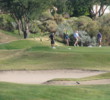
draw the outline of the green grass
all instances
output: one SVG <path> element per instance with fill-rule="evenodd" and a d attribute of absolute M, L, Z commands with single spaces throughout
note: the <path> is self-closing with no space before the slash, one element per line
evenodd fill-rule
<path fill-rule="evenodd" d="M 7 35 L 13 36 L 19 39 L 24 37 L 22 36 L 24 35 L 19 35 L 18 32 L 18 30 L 11 31 L 9 32 L 10 31 L 0 30 L 0 32 L 1 32 Z"/>
<path fill-rule="evenodd" d="M 0 70 L 36 70 L 41 69 L 39 70 L 48 69 L 76 69 L 95 70 L 106 70 L 110 71 L 110 47 L 104 47 L 100 48 L 96 47 L 92 48 L 84 47 L 71 47 L 71 50 L 67 49 L 70 47 L 65 47 L 63 46 L 55 48 L 57 49 L 52 49 L 47 43 L 43 42 L 34 41 L 30 40 L 20 40 L 18 41 L 14 41 L 10 43 L 4 44 L 0 44 L 0 53 L 2 56 L 2 58 L 0 58 Z"/>
<path fill-rule="evenodd" d="M 22 85 L 18 84 L 4 83 L 0 83 L 0 100 L 109 100 L 110 98 L 110 85 L 103 85 L 85 86 L 55 86 L 39 85 Z"/>
<path fill-rule="evenodd" d="M 8 70 L 12 69 L 14 70 L 23 69 L 30 70 L 47 69 L 78 69 L 95 70 L 109 70 L 110 72 L 110 66 L 109 68 L 110 62 L 109 63 L 110 55 L 104 55 L 100 54 L 102 55 L 98 54 L 96 55 L 81 53 L 83 54 L 79 53 L 80 54 L 76 53 L 65 53 L 51 52 L 53 51 L 49 52 L 43 52 L 37 51 L 33 52 L 28 51 L 24 50 L 26 51 L 19 51 L 13 52 L 13 54 L 8 51 L 6 52 L 5 50 L 4 54 L 5 55 L 5 53 L 9 52 L 9 58 L 8 58 L 5 56 L 4 56 L 4 60 L 2 56 L 2 60 L 0 60 L 0 69 L 3 70 Z M 100 59 L 98 58 L 101 57 Z M 3 54 L 3 51 L 2 52 Z"/>
<path fill-rule="evenodd" d="M 8 43 L 4 44 L 0 44 L 0 49 L 9 50 L 17 49 L 21 49 L 30 48 L 37 45 L 39 45 L 41 44 L 34 41 L 26 40 L 17 40 L 19 41 L 15 41 Z"/>
<path fill-rule="evenodd" d="M 106 79 L 110 79 L 110 72 L 106 73 L 94 76 L 82 78 L 61 78 L 50 80 L 51 81 L 84 81 L 97 80 Z"/>

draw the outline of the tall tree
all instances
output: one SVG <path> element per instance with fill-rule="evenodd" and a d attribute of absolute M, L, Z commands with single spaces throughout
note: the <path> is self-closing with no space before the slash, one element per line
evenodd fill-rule
<path fill-rule="evenodd" d="M 68 0 L 54 0 L 54 4 L 52 4 L 56 7 L 57 7 L 58 10 L 57 13 L 62 14 L 68 12 Z"/>
<path fill-rule="evenodd" d="M 71 5 L 71 8 L 73 8 L 73 16 L 77 16 L 86 15 L 90 16 L 92 19 L 96 19 L 94 18 L 102 16 L 105 12 L 105 11 L 110 4 L 110 0 L 69 0 Z"/>
<path fill-rule="evenodd" d="M 18 26 L 19 32 L 20 32 L 22 31 L 24 35 L 24 38 L 27 38 L 29 33 L 29 24 L 31 20 L 38 18 L 38 17 L 42 12 L 50 7 L 53 1 L 54 0 L 1 0 L 0 2 L 2 5 L 2 9 L 11 14 L 12 16 L 15 20 Z"/>
<path fill-rule="evenodd" d="M 67 0 L 70 2 L 71 8 L 68 9 L 72 9 L 72 16 L 76 16 L 89 15 L 88 7 L 89 3 L 88 0 Z"/>
<path fill-rule="evenodd" d="M 109 5 L 110 7 L 110 0 L 96 0 L 92 1 L 89 2 L 92 2 L 89 7 L 89 9 L 90 17 L 94 19 L 97 17 L 101 17 L 105 12 L 108 7 Z"/>

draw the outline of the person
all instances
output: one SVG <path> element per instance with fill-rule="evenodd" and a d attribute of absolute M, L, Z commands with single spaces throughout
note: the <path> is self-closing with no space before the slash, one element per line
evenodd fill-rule
<path fill-rule="evenodd" d="M 67 32 L 65 33 L 64 34 L 64 39 L 66 43 L 67 46 L 69 46 L 69 43 L 70 39 Z"/>
<path fill-rule="evenodd" d="M 55 33 L 53 33 L 55 32 L 51 33 L 49 37 L 51 41 L 51 47 L 54 48 L 55 48 L 55 38 L 54 40 Z"/>
<path fill-rule="evenodd" d="M 75 41 L 74 46 L 78 46 L 78 42 L 80 38 L 79 35 L 78 31 L 76 31 L 73 35 L 75 39 Z"/>
<path fill-rule="evenodd" d="M 97 35 L 98 46 L 101 47 L 102 43 L 102 34 L 99 32 Z"/>

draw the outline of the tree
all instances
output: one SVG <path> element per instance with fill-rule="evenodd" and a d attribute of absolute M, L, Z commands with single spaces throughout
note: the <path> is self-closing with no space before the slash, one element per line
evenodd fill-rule
<path fill-rule="evenodd" d="M 110 4 L 110 0 L 93 0 L 95 1 L 90 1 L 92 2 L 90 6 L 89 5 L 89 10 L 90 16 L 91 18 L 96 19 L 96 17 L 101 17 L 103 14 L 104 16 L 104 14 L 106 10 Z"/>
<path fill-rule="evenodd" d="M 27 38 L 29 34 L 29 25 L 30 21 L 35 19 L 38 18 L 38 17 L 42 12 L 50 7 L 53 1 L 54 0 L 1 0 L 0 4 L 2 5 L 2 9 L 7 12 L 10 13 L 15 20 L 18 26 L 19 32 L 20 33 L 22 31 L 24 35 L 24 38 Z"/>
<path fill-rule="evenodd" d="M 88 2 L 89 4 L 88 0 L 68 0 L 70 4 L 70 7 L 68 7 L 71 11 L 72 9 L 72 14 L 71 12 L 72 15 L 70 16 L 78 16 L 76 17 L 84 15 L 89 15 L 88 6 Z"/>
<path fill-rule="evenodd" d="M 101 17 L 105 12 L 105 11 L 110 4 L 110 0 L 68 0 L 70 3 L 71 7 L 70 10 L 72 7 L 73 11 L 72 9 L 73 13 L 72 17 L 73 16 L 78 16 L 87 15 L 91 17 L 93 19 L 95 19 L 97 17 Z"/>
<path fill-rule="evenodd" d="M 67 9 L 68 5 L 67 4 L 68 0 L 54 0 L 54 4 L 53 5 L 58 9 L 57 13 L 62 14 L 68 11 L 68 7 Z"/>

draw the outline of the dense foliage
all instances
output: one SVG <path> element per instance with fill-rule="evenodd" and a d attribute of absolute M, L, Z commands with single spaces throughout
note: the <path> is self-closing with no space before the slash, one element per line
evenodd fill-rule
<path fill-rule="evenodd" d="M 1 0 L 1 3 L 0 1 L 3 11 L 4 11 L 8 13 L 9 12 L 15 20 L 17 24 L 19 29 L 19 33 L 22 31 L 24 34 L 24 38 L 27 38 L 29 31 L 29 24 L 31 20 L 35 19 L 45 10 L 49 7 L 51 6 L 51 4 L 52 0 L 45 0 L 47 1 L 43 0 Z"/>
<path fill-rule="evenodd" d="M 65 29 L 67 30 L 69 35 L 72 36 L 72 34 L 75 32 L 73 31 L 79 30 L 83 35 L 87 35 L 89 42 L 93 40 L 94 40 L 96 36 L 99 31 L 103 34 L 103 43 L 107 45 L 110 44 L 110 36 L 109 31 L 110 33 L 109 26 L 109 13 L 108 15 L 104 15 L 104 13 L 107 8 L 110 4 L 110 0 L 65 0 L 24 0 L 1 0 L 0 3 L 1 6 L 0 7 L 3 13 L 3 14 L 0 15 L 0 29 L 2 29 L 10 31 L 18 29 L 20 35 L 24 34 L 24 38 L 27 38 L 30 32 L 31 33 L 49 33 L 55 31 L 56 31 L 57 35 L 63 38 L 63 34 Z M 84 45 L 86 43 L 88 43 L 88 41 L 83 41 Z M 93 8 L 95 4 L 95 11 Z M 90 43 L 93 44 L 94 42 Z M 96 8 L 99 7 L 98 9 Z"/>

